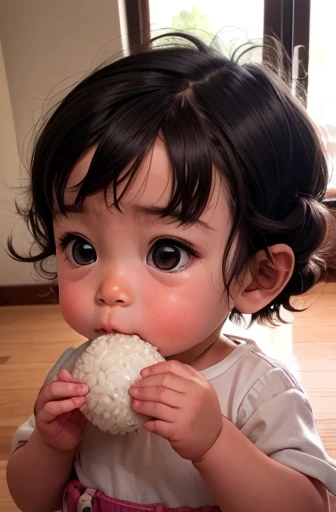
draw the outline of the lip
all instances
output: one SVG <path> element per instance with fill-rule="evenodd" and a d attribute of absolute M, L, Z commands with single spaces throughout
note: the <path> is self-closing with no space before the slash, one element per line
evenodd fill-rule
<path fill-rule="evenodd" d="M 95 329 L 95 331 L 98 335 L 117 334 L 127 334 L 113 327 L 105 326 L 103 326 L 98 329 Z"/>

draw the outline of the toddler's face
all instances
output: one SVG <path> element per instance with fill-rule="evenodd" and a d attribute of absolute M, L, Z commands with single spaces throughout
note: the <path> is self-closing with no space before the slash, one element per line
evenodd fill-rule
<path fill-rule="evenodd" d="M 210 203 L 199 222 L 191 226 L 179 226 L 175 219 L 160 218 L 154 210 L 165 207 L 169 202 L 171 191 L 170 164 L 163 142 L 158 139 L 151 154 L 143 163 L 136 177 L 121 202 L 122 212 L 106 206 L 103 193 L 85 198 L 82 212 L 55 216 L 54 225 L 61 309 L 65 319 L 72 328 L 87 338 L 92 339 L 103 333 L 117 331 L 129 334 L 136 334 L 158 347 L 164 357 L 181 353 L 209 338 L 224 321 L 229 311 L 228 297 L 224 290 L 222 271 L 222 261 L 230 225 L 230 219 L 224 190 L 217 175 Z M 82 158 L 72 171 L 65 194 L 65 201 L 70 204 L 74 203 L 75 193 L 71 188 L 83 179 L 89 167 L 94 149 Z"/>

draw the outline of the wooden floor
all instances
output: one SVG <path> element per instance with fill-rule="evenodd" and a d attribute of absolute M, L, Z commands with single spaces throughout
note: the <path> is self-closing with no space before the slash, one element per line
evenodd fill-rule
<path fill-rule="evenodd" d="M 5 469 L 10 449 L 10 443 L 14 431 L 31 413 L 38 390 L 50 368 L 60 354 L 69 346 L 76 346 L 82 341 L 81 337 L 69 329 L 62 319 L 57 306 L 29 306 L 25 307 L 0 307 L 0 448 L 0 512 L 12 512 L 18 510 L 11 501 L 5 482 Z M 310 306 L 308 310 L 295 315 L 295 320 L 289 324 L 273 329 L 256 325 L 243 335 L 254 338 L 265 351 L 275 355 L 289 366 L 306 389 L 314 408 L 321 437 L 329 454 L 336 459 L 336 284 L 330 284 L 319 287 L 303 299 L 296 301 L 296 307 Z M 242 334 L 241 330 L 229 323 L 226 327 L 226 332 Z"/>

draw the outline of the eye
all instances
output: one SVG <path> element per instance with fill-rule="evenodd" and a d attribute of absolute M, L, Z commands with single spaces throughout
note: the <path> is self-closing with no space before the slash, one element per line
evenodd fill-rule
<path fill-rule="evenodd" d="M 178 272 L 185 268 L 188 264 L 195 251 L 178 241 L 173 239 L 160 239 L 154 243 L 148 254 L 147 261 L 148 265 L 164 272 Z"/>
<path fill-rule="evenodd" d="M 67 234 L 61 239 L 60 245 L 66 256 L 69 261 L 73 264 L 79 266 L 84 266 L 89 265 L 93 263 L 97 260 L 97 255 L 95 250 L 92 244 L 83 238 L 75 235 Z"/>

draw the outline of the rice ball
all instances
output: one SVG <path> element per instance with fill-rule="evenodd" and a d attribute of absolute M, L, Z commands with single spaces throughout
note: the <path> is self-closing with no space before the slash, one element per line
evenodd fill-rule
<path fill-rule="evenodd" d="M 81 409 L 87 420 L 103 431 L 113 434 L 123 434 L 135 431 L 146 421 L 146 417 L 135 412 L 131 407 L 131 398 L 128 392 L 129 388 L 140 376 L 140 372 L 143 368 L 165 360 L 156 348 L 136 335 L 110 334 L 96 338 L 79 357 L 75 363 L 72 373 L 75 378 L 87 384 L 90 390 L 86 397 L 86 403 Z"/>

